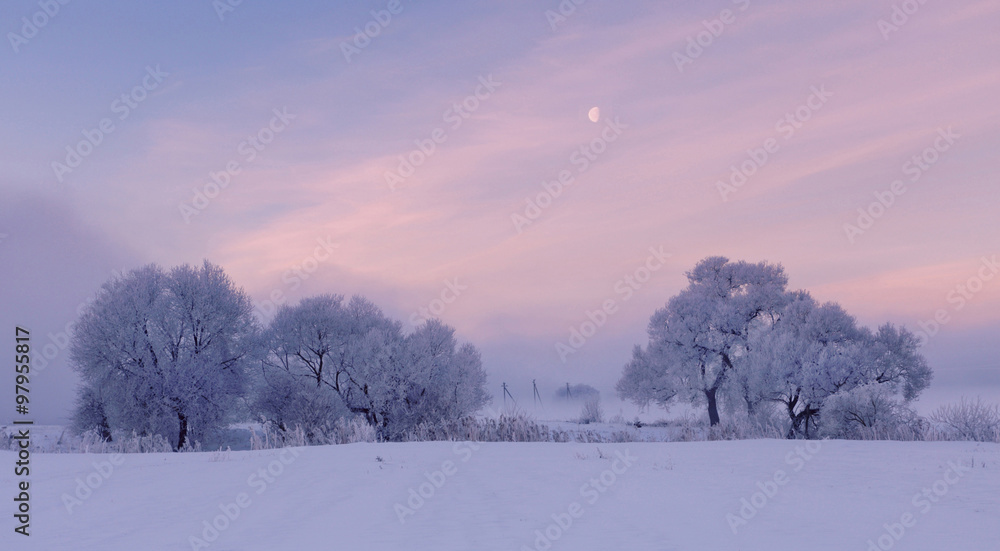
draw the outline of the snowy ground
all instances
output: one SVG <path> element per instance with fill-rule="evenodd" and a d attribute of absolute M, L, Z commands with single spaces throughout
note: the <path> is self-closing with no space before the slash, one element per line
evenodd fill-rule
<path fill-rule="evenodd" d="M 250 452 L 128 455 L 38 454 L 32 455 L 32 537 L 15 536 L 10 512 L 5 514 L 1 549 L 132 551 L 202 549 L 223 551 L 341 549 L 375 550 L 604 549 L 652 550 L 870 550 L 869 541 L 897 550 L 997 549 L 1000 541 L 1000 445 L 950 442 L 883 442 L 825 441 L 807 449 L 802 441 L 759 440 L 751 441 L 604 444 L 512 443 L 449 443 L 359 444 Z M 13 486 L 13 468 L 0 469 L 0 485 L 7 496 Z M 0 451 L 0 464 L 14 465 L 14 453 Z"/>

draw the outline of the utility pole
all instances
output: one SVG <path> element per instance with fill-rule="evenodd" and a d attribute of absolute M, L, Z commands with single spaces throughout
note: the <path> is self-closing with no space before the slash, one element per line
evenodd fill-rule
<path fill-rule="evenodd" d="M 504 400 L 504 407 L 506 408 L 507 397 L 510 397 L 512 403 L 516 406 L 516 402 L 511 394 L 508 389 L 507 384 L 503 381 L 502 385 Z"/>

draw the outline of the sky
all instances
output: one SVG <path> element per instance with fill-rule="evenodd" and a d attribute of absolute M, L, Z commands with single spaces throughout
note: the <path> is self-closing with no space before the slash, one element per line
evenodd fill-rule
<path fill-rule="evenodd" d="M 592 384 L 613 404 L 613 386 L 654 311 L 685 286 L 685 272 L 707 255 L 782 264 L 792 287 L 841 304 L 867 326 L 891 321 L 922 333 L 935 380 L 917 406 L 923 410 L 964 395 L 1000 399 L 1000 309 L 998 183 L 1000 132 L 1000 4 L 994 0 L 797 2 L 749 0 L 612 2 L 594 0 L 474 2 L 182 1 L 158 4 L 19 0 L 0 4 L 0 126 L 0 328 L 30 327 L 40 357 L 32 385 L 38 422 L 66 422 L 77 383 L 65 347 L 78 311 L 113 274 L 152 262 L 167 266 L 212 260 L 253 296 L 262 320 L 279 304 L 322 293 L 363 294 L 411 329 L 424 315 L 436 315 L 481 349 L 496 401 L 505 382 L 521 405 L 531 403 L 533 379 L 547 399 L 565 382 Z"/>

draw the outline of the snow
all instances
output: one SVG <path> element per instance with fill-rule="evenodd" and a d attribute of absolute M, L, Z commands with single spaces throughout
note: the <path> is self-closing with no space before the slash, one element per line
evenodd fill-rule
<path fill-rule="evenodd" d="M 205 523 L 222 514 L 219 506 L 243 502 L 239 515 L 205 548 L 218 551 L 339 549 L 516 550 L 546 548 L 536 529 L 559 537 L 548 542 L 553 550 L 758 550 L 789 549 L 866 551 L 881 536 L 899 550 L 998 549 L 1000 531 L 1000 445 L 956 442 L 823 441 L 808 449 L 803 441 L 754 440 L 746 441 L 600 444 L 554 443 L 461 443 L 443 442 L 354 444 L 280 450 L 128 455 L 32 454 L 32 536 L 14 535 L 11 514 L 4 514 L 3 549 L 135 551 L 193 549 L 190 536 L 202 537 Z M 729 520 L 740 516 L 741 498 L 762 505 L 734 535 Z M 89 477 L 96 489 L 68 512 L 64 499 Z M 395 505 L 406 506 L 411 490 L 429 495 L 401 523 Z M 0 470 L 0 488 L 14 488 L 13 468 Z M 929 488 L 937 502 L 913 502 L 922 488 Z M 14 452 L 3 451 L 0 462 L 13 466 Z M 889 524 L 901 536 L 897 543 L 882 525 Z M 899 522 L 905 512 L 913 515 L 908 527 Z M 552 515 L 571 525 L 558 530 Z M 773 495 L 758 494 L 758 482 Z"/>

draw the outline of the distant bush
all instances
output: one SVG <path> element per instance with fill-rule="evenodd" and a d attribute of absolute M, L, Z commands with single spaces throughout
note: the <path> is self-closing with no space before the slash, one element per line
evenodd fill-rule
<path fill-rule="evenodd" d="M 943 434 L 944 439 L 967 440 L 985 442 L 1000 442 L 1000 405 L 984 403 L 979 397 L 974 400 L 963 398 L 958 403 L 941 406 L 931 414 L 930 419 Z"/>
<path fill-rule="evenodd" d="M 603 423 L 603 410 L 600 404 L 599 396 L 595 395 L 587 396 L 586 402 L 585 400 L 579 421 L 582 424 L 599 423 Z"/>
<path fill-rule="evenodd" d="M 561 399 L 584 400 L 593 397 L 599 397 L 600 392 L 595 388 L 586 384 L 579 384 L 560 387 L 555 394 L 556 398 Z"/>

